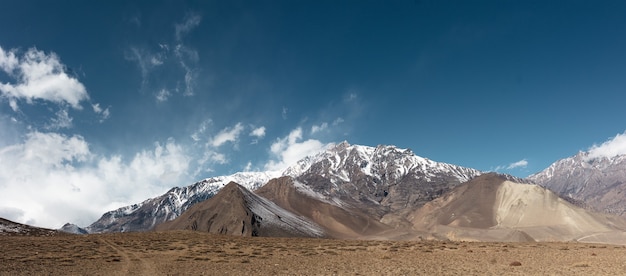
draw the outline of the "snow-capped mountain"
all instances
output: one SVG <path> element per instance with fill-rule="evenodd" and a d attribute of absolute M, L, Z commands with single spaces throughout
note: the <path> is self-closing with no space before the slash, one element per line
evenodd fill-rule
<path fill-rule="evenodd" d="M 366 209 L 374 216 L 381 218 L 387 223 L 398 224 L 392 217 L 401 217 L 404 212 L 419 207 L 461 183 L 466 182 L 482 173 L 474 169 L 433 161 L 416 155 L 409 149 L 401 149 L 394 146 L 381 146 L 373 147 L 354 145 L 344 142 L 316 155 L 305 158 L 284 172 L 317 192 L 331 198 L 335 198 L 359 208 Z"/>
<path fill-rule="evenodd" d="M 176 187 L 161 196 L 105 213 L 100 219 L 85 229 L 92 233 L 107 232 L 146 231 L 163 222 L 173 220 L 190 207 L 213 196 L 228 183 L 233 181 L 253 191 L 265 184 L 271 179 L 283 176 L 289 176 L 306 185 L 314 191 L 337 202 L 345 202 L 355 207 L 377 206 L 370 212 L 380 218 L 388 213 L 420 206 L 455 186 L 481 174 L 478 170 L 433 161 L 416 155 L 411 150 L 398 148 L 394 146 L 383 146 L 373 147 L 354 145 L 343 142 L 315 155 L 306 157 L 282 172 L 247 172 L 226 176 L 209 178 L 185 187 Z"/>
<path fill-rule="evenodd" d="M 155 226 L 163 222 L 175 219 L 177 217 L 190 207 L 211 197 L 227 184 L 231 182 L 235 182 L 251 190 L 253 190 L 263 185 L 273 178 L 280 176 L 279 172 L 270 172 L 241 172 L 231 175 L 214 177 L 205 179 L 185 187 L 175 187 L 159 197 L 148 199 L 143 202 L 123 207 L 106 213 L 98 220 L 89 226 L 85 228 L 89 233 L 114 232 L 143 231 L 151 229 Z"/>
<path fill-rule="evenodd" d="M 626 216 L 626 155 L 619 155 L 611 157 L 590 157 L 589 152 L 581 152 L 571 157 L 559 160 L 554 163 L 544 170 L 528 177 L 528 179 L 553 191 L 565 198 L 573 199 L 597 211 L 614 214 L 622 216 Z"/>

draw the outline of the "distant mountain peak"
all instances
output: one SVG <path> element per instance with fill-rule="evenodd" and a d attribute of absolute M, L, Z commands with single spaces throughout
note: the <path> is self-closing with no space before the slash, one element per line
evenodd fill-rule
<path fill-rule="evenodd" d="M 603 156 L 592 157 L 589 152 L 581 151 L 574 155 L 563 159 L 558 160 L 542 171 L 527 177 L 532 181 L 553 191 L 563 197 L 573 202 L 590 207 L 596 211 L 619 215 L 626 217 L 626 198 L 622 195 L 626 190 L 626 155 L 617 155 L 609 157 Z"/>

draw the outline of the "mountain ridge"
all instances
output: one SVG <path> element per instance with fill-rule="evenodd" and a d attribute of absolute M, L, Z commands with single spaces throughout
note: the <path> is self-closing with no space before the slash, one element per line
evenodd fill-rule
<path fill-rule="evenodd" d="M 289 176 L 306 185 L 320 194 L 361 206 L 380 205 L 384 198 L 391 198 L 397 195 L 404 198 L 396 202 L 387 201 L 383 203 L 389 209 L 398 209 L 404 204 L 409 204 L 413 207 L 418 206 L 438 196 L 455 185 L 481 174 L 478 170 L 434 161 L 416 155 L 409 149 L 401 149 L 394 146 L 381 145 L 374 147 L 353 145 L 343 142 L 329 147 L 321 152 L 304 158 L 280 172 L 244 172 L 231 175 L 208 178 L 188 186 L 172 188 L 163 195 L 107 212 L 98 220 L 84 229 L 91 233 L 138 231 L 147 231 L 161 223 L 175 219 L 192 206 L 213 196 L 230 181 L 236 182 L 251 190 L 255 190 L 274 178 L 282 176 Z M 391 212 L 377 208 L 374 215 L 379 218 Z M 405 196 L 409 190 L 414 188 L 421 190 L 411 198 Z M 360 191 L 368 192 L 359 196 Z"/>

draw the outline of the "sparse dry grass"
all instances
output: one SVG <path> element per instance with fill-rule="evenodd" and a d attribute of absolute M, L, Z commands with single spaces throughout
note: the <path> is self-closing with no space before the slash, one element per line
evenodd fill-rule
<path fill-rule="evenodd" d="M 379 241 L 273 238 L 246 238 L 212 235 L 196 232 L 154 232 L 77 236 L 69 235 L 42 237 L 0 237 L 3 252 L 0 256 L 0 275 L 82 274 L 99 275 L 136 275 L 199 274 L 209 271 L 218 275 L 231 274 L 316 275 L 337 274 L 382 275 L 419 274 L 435 275 L 518 274 L 559 274 L 563 275 L 622 274 L 626 273 L 626 251 L 625 247 L 572 243 L 491 243 L 412 241 Z"/>

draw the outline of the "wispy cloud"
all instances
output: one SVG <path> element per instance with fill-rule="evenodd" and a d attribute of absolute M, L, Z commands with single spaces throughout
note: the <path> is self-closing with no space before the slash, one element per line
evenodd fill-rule
<path fill-rule="evenodd" d="M 328 127 L 328 123 L 324 122 L 322 124 L 318 125 L 313 125 L 311 128 L 311 134 L 315 134 L 315 133 L 323 131 L 327 129 Z"/>
<path fill-rule="evenodd" d="M 526 168 L 528 164 L 528 161 L 525 159 L 523 159 L 512 163 L 507 166 L 507 169 L 523 168 Z"/>
<path fill-rule="evenodd" d="M 288 109 L 287 107 L 283 107 L 282 109 L 282 113 L 281 114 L 283 119 L 285 120 L 287 119 Z"/>
<path fill-rule="evenodd" d="M 200 15 L 192 13 L 193 14 L 188 14 L 183 21 L 183 22 L 175 24 L 175 32 L 176 40 L 180 41 L 184 35 L 185 35 L 200 24 L 201 20 L 202 19 Z"/>
<path fill-rule="evenodd" d="M 170 91 L 167 89 L 163 88 L 156 93 L 155 98 L 157 102 L 164 102 L 168 100 L 168 99 L 171 95 Z"/>
<path fill-rule="evenodd" d="M 100 119 L 99 122 L 101 123 L 103 122 L 110 117 L 110 107 L 103 109 L 100 107 L 99 103 L 95 103 L 97 104 L 92 104 L 92 108 L 94 112 L 100 115 Z"/>
<path fill-rule="evenodd" d="M 185 96 L 190 96 L 194 95 L 194 91 L 197 84 L 197 79 L 199 76 L 199 70 L 197 66 L 199 59 L 199 54 L 197 50 L 185 44 L 183 41 L 184 36 L 190 32 L 201 23 L 201 16 L 196 14 L 189 14 L 184 18 L 182 22 L 174 24 L 175 34 L 175 39 L 169 43 L 157 43 L 154 47 L 136 46 L 130 47 L 124 56 L 127 60 L 136 62 L 142 76 L 142 80 L 141 91 L 152 88 L 150 82 L 155 80 L 150 77 L 153 71 L 160 67 L 169 68 L 173 66 L 180 67 L 182 70 L 181 79 L 175 81 L 166 88 L 162 88 L 156 96 L 157 102 L 163 102 L 171 96 L 171 92 L 181 92 Z M 160 81 L 162 86 L 163 80 Z M 165 91 L 169 93 L 162 93 Z"/>
<path fill-rule="evenodd" d="M 55 117 L 51 118 L 50 122 L 47 124 L 45 128 L 51 130 L 56 130 L 66 128 L 71 128 L 73 119 L 69 116 L 68 111 L 67 109 L 61 109 L 55 113 Z"/>
<path fill-rule="evenodd" d="M 507 165 L 501 165 L 497 166 L 491 170 L 497 172 L 503 170 L 508 170 L 526 168 L 528 165 L 528 161 L 525 159 L 523 159 L 509 164 Z"/>
<path fill-rule="evenodd" d="M 626 154 L 626 132 L 622 133 L 623 134 L 618 134 L 614 137 L 606 141 L 599 145 L 595 144 L 588 149 L 589 154 L 587 158 L 596 158 L 601 157 L 610 158 L 615 156 L 622 155 Z"/>
<path fill-rule="evenodd" d="M 146 89 L 149 82 L 149 77 L 152 71 L 157 67 L 163 65 L 167 53 L 163 52 L 157 53 L 153 53 L 147 49 L 138 47 L 131 47 L 125 54 L 125 59 L 129 61 L 135 61 L 140 71 L 142 78 L 141 86 L 141 90 Z"/>
<path fill-rule="evenodd" d="M 236 142 L 240 134 L 244 129 L 244 127 L 242 123 L 238 123 L 234 126 L 225 128 L 218 133 L 210 142 L 213 147 L 218 147 L 222 145 L 227 142 Z"/>
<path fill-rule="evenodd" d="M 207 119 L 200 123 L 200 124 L 196 131 L 195 131 L 189 136 L 196 142 L 198 142 L 202 140 L 203 136 L 205 136 L 205 132 L 206 132 L 209 125 L 212 124 L 213 121 L 211 119 Z"/>

